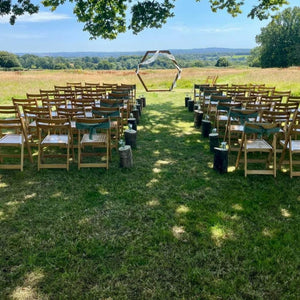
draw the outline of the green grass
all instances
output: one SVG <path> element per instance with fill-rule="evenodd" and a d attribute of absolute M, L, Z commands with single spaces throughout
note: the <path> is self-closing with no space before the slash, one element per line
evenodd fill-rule
<path fill-rule="evenodd" d="M 193 128 L 193 116 L 184 106 L 185 91 L 178 90 L 170 93 L 156 93 L 146 94 L 147 102 L 138 131 L 138 148 L 133 151 L 134 167 L 130 169 L 120 169 L 118 154 L 114 152 L 110 169 L 83 169 L 78 172 L 76 164 L 72 164 L 69 172 L 62 170 L 37 170 L 37 166 L 26 162 L 24 172 L 0 170 L 0 246 L 0 299 L 299 299 L 299 230 L 300 178 L 290 179 L 288 173 L 278 172 L 278 177 L 253 175 L 245 179 L 243 170 L 234 171 L 235 154 L 229 156 L 229 173 L 221 175 L 212 169 L 213 156 L 209 151 L 208 140 L 202 138 L 199 130 Z"/>

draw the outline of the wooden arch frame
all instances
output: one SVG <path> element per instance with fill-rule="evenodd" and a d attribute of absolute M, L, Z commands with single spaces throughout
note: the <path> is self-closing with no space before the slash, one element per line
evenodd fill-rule
<path fill-rule="evenodd" d="M 147 51 L 138 65 L 137 70 L 136 68 L 136 73 L 139 79 L 146 91 L 147 92 L 155 92 L 172 91 L 178 79 L 180 78 L 181 70 L 176 61 L 169 50 L 161 50 L 157 51 L 151 50 L 152 51 Z M 177 70 L 177 73 L 174 80 L 169 89 L 148 89 L 142 77 L 139 73 L 139 70 L 140 68 L 146 60 L 147 56 L 150 54 L 156 54 L 156 53 L 160 54 L 165 54 L 173 57 L 171 58 L 169 57 L 172 62 Z"/>

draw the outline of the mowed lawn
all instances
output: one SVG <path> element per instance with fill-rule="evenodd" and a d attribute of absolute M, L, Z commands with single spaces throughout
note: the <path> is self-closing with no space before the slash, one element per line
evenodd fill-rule
<path fill-rule="evenodd" d="M 197 69 L 199 73 L 182 78 L 173 92 L 146 94 L 138 84 L 138 95 L 145 94 L 147 101 L 138 130 L 138 148 L 133 150 L 134 165 L 133 169 L 120 169 L 118 153 L 114 151 L 109 170 L 99 169 L 83 169 L 78 171 L 75 163 L 71 164 L 70 171 L 60 170 L 37 170 L 37 165 L 25 162 L 24 172 L 0 169 L 0 299 L 299 299 L 300 237 L 300 178 L 290 178 L 287 170 L 278 171 L 278 176 L 250 175 L 245 180 L 243 168 L 234 171 L 236 153 L 229 156 L 229 173 L 221 175 L 212 169 L 213 159 L 207 139 L 202 138 L 200 130 L 193 127 L 193 115 L 184 106 L 184 96 L 191 91 L 195 79 L 204 80 L 207 75 L 219 71 Z M 36 72 L 12 75 L 8 73 L 0 74 L 13 77 L 1 81 L 11 83 L 10 95 L 21 96 L 27 92 L 36 92 L 42 84 L 44 88 L 67 81 L 106 82 L 137 81 L 133 74 L 123 75 L 118 73 L 101 73 Z M 249 80 L 251 70 L 230 70 L 222 70 L 219 81 L 232 83 L 257 82 L 277 83 L 282 91 L 290 88 L 300 95 L 299 69 L 269 71 L 270 78 L 266 77 L 266 70 L 257 71 L 257 80 Z M 6 104 L 10 101 L 2 89 L 0 96 Z M 155 87 L 163 81 L 156 81 L 150 76 L 149 83 Z M 23 76 L 24 80 L 13 81 L 16 76 Z"/>

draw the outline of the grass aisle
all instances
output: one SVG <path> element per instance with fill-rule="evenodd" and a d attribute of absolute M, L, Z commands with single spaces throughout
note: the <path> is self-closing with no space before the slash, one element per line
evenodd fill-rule
<path fill-rule="evenodd" d="M 279 173 L 276 179 L 270 176 L 249 176 L 246 180 L 241 170 L 222 175 L 212 170 L 213 157 L 209 152 L 208 141 L 201 138 L 200 131 L 193 128 L 193 116 L 183 106 L 185 93 L 179 91 L 171 93 L 147 94 L 147 102 L 138 131 L 138 147 L 134 152 L 134 169 L 119 169 L 118 156 L 115 152 L 110 170 L 88 169 L 77 170 L 75 163 L 69 173 L 62 170 L 43 170 L 37 173 L 37 167 L 26 164 L 23 173 L 15 171 L 0 171 L 0 240 L 1 248 L 0 299 L 12 298 L 18 299 L 299 299 L 299 228 L 300 178 L 290 179 L 288 174 Z M 233 165 L 235 156 L 231 156 L 229 164 Z"/>

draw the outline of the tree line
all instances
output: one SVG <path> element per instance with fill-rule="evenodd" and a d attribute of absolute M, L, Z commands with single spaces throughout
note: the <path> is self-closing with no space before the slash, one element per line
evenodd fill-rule
<path fill-rule="evenodd" d="M 142 56 L 136 55 L 127 55 L 116 57 L 88 57 L 90 56 L 72 58 L 66 57 L 59 57 L 41 56 L 29 54 L 18 56 L 12 53 L 0 51 L 0 68 L 9 70 L 34 69 L 48 69 L 52 70 L 67 69 L 79 69 L 102 70 L 130 70 L 135 69 L 142 58 Z M 245 65 L 247 62 L 247 55 L 228 55 L 225 57 L 221 57 L 217 54 L 181 54 L 175 57 L 181 68 L 198 67 L 222 66 L 235 65 Z M 155 62 L 150 65 L 143 66 L 144 69 L 150 68 L 153 69 L 167 69 L 174 68 L 174 64 L 169 60 L 160 56 Z M 222 62 L 227 61 L 224 65 L 220 64 L 220 60 Z"/>

